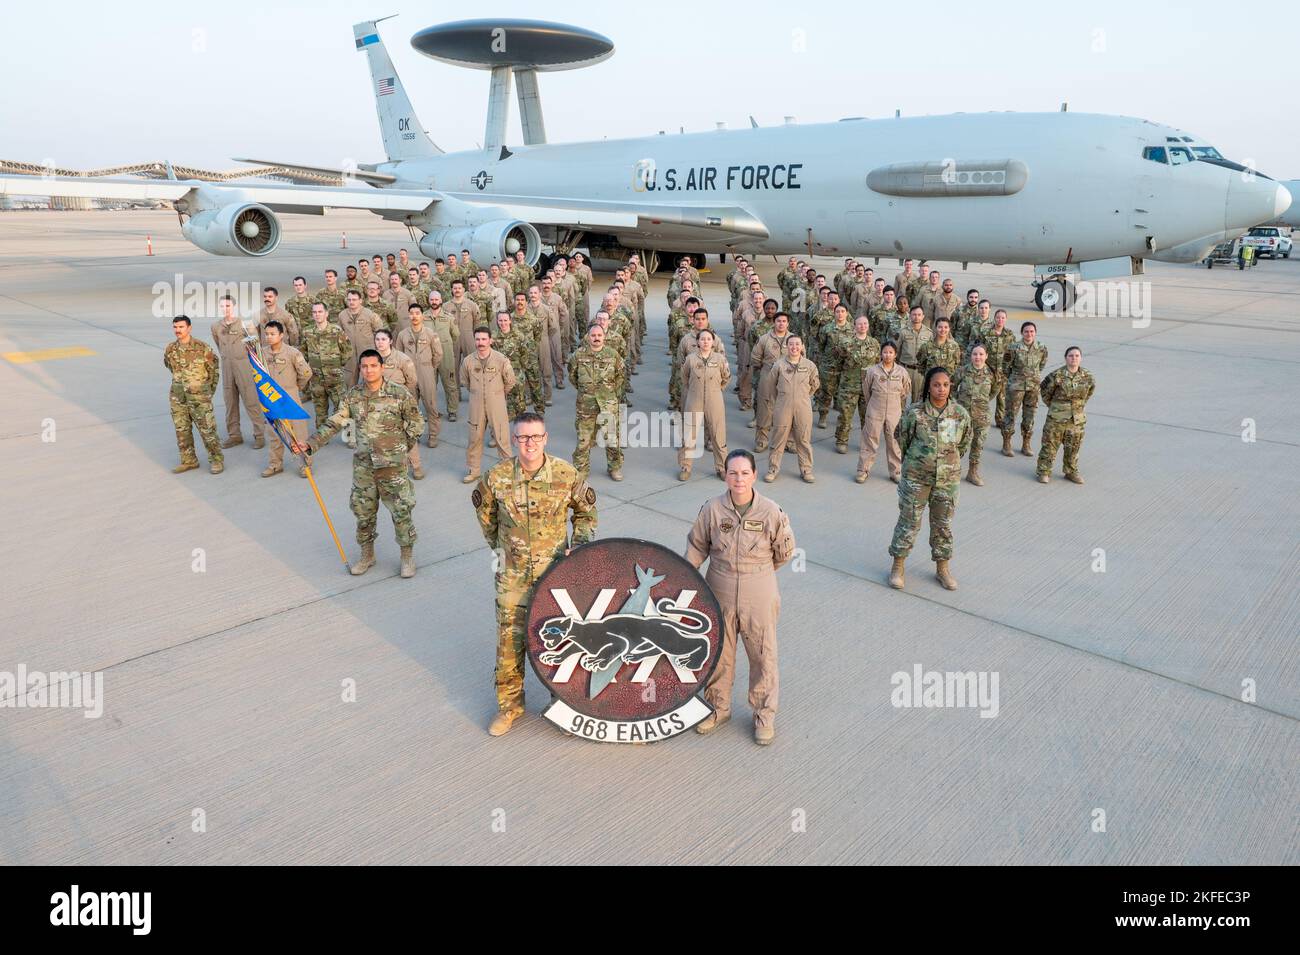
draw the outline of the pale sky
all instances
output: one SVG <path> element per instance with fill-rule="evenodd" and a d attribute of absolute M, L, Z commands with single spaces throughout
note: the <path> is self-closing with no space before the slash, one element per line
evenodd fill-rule
<path fill-rule="evenodd" d="M 490 16 L 567 20 L 604 34 L 615 43 L 614 57 L 590 69 L 540 76 L 548 139 L 555 141 L 712 129 L 718 120 L 742 129 L 751 114 L 764 126 L 793 114 L 800 122 L 956 112 L 1057 110 L 1067 100 L 1071 110 L 1136 116 L 1180 127 L 1206 139 L 1227 156 L 1281 179 L 1300 177 L 1300 133 L 1292 104 L 1300 4 L 1288 1 L 1260 7 L 1208 2 L 1174 3 L 1095 2 L 1058 7 L 1038 2 L 886 4 L 805 2 L 552 4 L 546 10 L 574 9 L 574 15 L 542 14 L 536 0 L 458 6 L 389 0 L 328 0 L 310 4 L 231 0 L 190 10 L 173 2 L 107 3 L 64 0 L 21 7 L 21 38 L 11 35 L 1 65 L 0 158 L 79 168 L 164 159 L 211 168 L 229 168 L 237 155 L 332 166 L 383 159 L 365 57 L 353 47 L 351 23 L 397 13 L 379 29 L 422 122 L 443 150 L 474 148 L 482 139 L 489 74 L 432 61 L 410 47 L 411 34 L 434 23 Z M 1246 74 L 1273 80 L 1272 90 L 1242 82 Z M 507 141 L 520 141 L 517 114 L 512 110 Z"/>

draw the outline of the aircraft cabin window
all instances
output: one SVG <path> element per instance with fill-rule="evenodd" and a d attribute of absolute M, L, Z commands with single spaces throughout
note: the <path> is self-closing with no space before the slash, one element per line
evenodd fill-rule
<path fill-rule="evenodd" d="M 1146 147 L 1143 152 L 1143 158 L 1156 162 L 1168 164 L 1168 160 L 1165 147 Z"/>
<path fill-rule="evenodd" d="M 1171 164 L 1176 165 L 1189 163 L 1195 161 L 1191 151 L 1186 147 L 1170 147 L 1169 150 Z"/>

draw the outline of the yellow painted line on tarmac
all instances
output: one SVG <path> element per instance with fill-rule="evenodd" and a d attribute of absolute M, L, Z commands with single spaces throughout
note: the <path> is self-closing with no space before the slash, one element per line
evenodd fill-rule
<path fill-rule="evenodd" d="M 21 364 L 69 358 L 93 356 L 95 352 L 87 348 L 79 346 L 55 348 L 41 350 L 8 352 L 3 353 L 2 357 L 11 363 Z"/>

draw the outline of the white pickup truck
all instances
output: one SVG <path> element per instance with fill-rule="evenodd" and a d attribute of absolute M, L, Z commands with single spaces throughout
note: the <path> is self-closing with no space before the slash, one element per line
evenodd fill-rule
<path fill-rule="evenodd" d="M 1261 258 L 1265 256 L 1276 259 L 1280 254 L 1283 258 L 1289 258 L 1293 244 L 1292 239 L 1282 228 L 1275 226 L 1259 226 L 1251 229 L 1241 240 L 1243 244 L 1253 246 L 1257 257 Z"/>

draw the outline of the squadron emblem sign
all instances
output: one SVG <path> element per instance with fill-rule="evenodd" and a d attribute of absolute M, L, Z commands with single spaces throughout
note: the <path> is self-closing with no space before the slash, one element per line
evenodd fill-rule
<path fill-rule="evenodd" d="M 679 734 L 707 717 L 713 709 L 698 696 L 716 665 L 721 639 L 721 613 L 716 599 L 696 569 L 681 556 L 658 544 L 634 539 L 608 539 L 585 544 L 551 566 L 538 583 L 529 607 L 527 649 L 535 672 L 557 698 L 543 715 L 568 733 L 601 742 L 651 742 Z"/>

